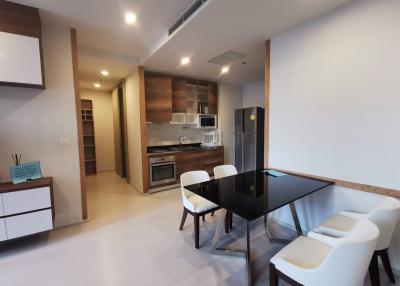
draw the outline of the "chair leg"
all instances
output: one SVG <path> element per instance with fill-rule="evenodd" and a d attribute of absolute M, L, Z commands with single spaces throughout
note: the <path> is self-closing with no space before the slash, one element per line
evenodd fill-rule
<path fill-rule="evenodd" d="M 395 283 L 395 281 L 394 274 L 393 274 L 391 265 L 388 254 L 388 250 L 386 249 L 380 253 L 380 256 L 385 270 L 388 276 L 391 283 Z"/>
<path fill-rule="evenodd" d="M 198 214 L 194 214 L 194 228 L 195 244 L 195 248 L 198 249 L 199 247 L 199 216 Z"/>
<path fill-rule="evenodd" d="M 188 212 L 186 208 L 184 208 L 182 216 L 182 218 L 179 230 L 182 230 L 186 220 Z"/>
<path fill-rule="evenodd" d="M 270 263 L 269 269 L 270 268 L 269 274 L 270 280 L 270 286 L 278 286 L 279 282 L 279 278 L 277 274 L 276 269 L 274 264 Z"/>
<path fill-rule="evenodd" d="M 211 216 L 214 216 L 214 210 L 211 214 Z"/>
<path fill-rule="evenodd" d="M 268 223 L 267 222 L 267 214 L 265 214 L 264 217 L 264 224 Z"/>
<path fill-rule="evenodd" d="M 233 229 L 233 213 L 231 212 L 229 212 L 229 228 L 232 229 Z"/>
<path fill-rule="evenodd" d="M 205 215 L 202 216 L 202 221 L 205 222 Z"/>
<path fill-rule="evenodd" d="M 380 286 L 379 265 L 378 267 L 378 257 L 376 253 L 374 251 L 374 253 L 369 266 L 369 274 L 372 286 Z"/>

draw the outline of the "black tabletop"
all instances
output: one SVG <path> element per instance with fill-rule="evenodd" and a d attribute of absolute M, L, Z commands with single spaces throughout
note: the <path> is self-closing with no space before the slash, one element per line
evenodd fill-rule
<path fill-rule="evenodd" d="M 269 175 L 261 170 L 242 173 L 237 175 L 209 181 L 199 184 L 184 187 L 190 191 L 216 204 L 222 208 L 226 209 L 241 217 L 250 221 L 262 216 L 279 208 L 335 183 L 333 182 L 293 175 L 287 175 L 276 177 Z"/>

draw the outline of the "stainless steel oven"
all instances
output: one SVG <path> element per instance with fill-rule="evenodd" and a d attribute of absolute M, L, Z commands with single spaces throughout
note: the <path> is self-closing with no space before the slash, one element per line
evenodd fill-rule
<path fill-rule="evenodd" d="M 149 163 L 150 161 L 150 185 L 153 186 L 170 183 L 176 182 L 175 156 L 167 156 L 161 157 L 150 158 Z"/>

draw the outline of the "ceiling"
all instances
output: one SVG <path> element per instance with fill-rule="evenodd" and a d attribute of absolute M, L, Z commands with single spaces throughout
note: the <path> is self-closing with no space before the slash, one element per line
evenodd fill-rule
<path fill-rule="evenodd" d="M 240 85 L 262 79 L 264 72 L 264 41 L 272 36 L 287 30 L 300 23 L 333 9 L 350 0 L 234 0 L 208 0 L 193 17 L 169 38 L 166 31 L 195 0 L 82 0 L 78 1 L 60 0 L 16 0 L 12 2 L 40 8 L 42 22 L 60 24 L 73 27 L 77 30 L 81 88 L 93 89 L 93 83 L 101 80 L 102 90 L 109 91 L 131 72 L 134 66 L 140 63 L 148 70 L 232 83 Z M 224 75 L 220 74 L 221 66 L 207 62 L 212 58 L 230 50 L 246 54 L 245 58 L 230 65 L 230 72 Z M 125 11 L 132 11 L 138 15 L 137 23 L 131 27 L 124 22 Z M 182 56 L 191 56 L 191 64 L 182 68 L 179 63 Z M 111 75 L 103 78 L 100 74 L 100 69 L 107 69 Z"/>
<path fill-rule="evenodd" d="M 185 10 L 192 4 L 194 0 L 81 0 L 77 1 L 65 0 L 11 0 L 17 3 L 39 8 L 43 22 L 60 24 L 76 28 L 78 36 L 78 45 L 81 88 L 93 88 L 93 81 L 100 78 L 100 68 L 106 68 L 110 73 L 109 78 L 105 79 L 102 85 L 104 91 L 114 86 L 132 70 L 134 65 L 138 63 L 140 59 L 149 53 L 151 48 Z M 125 11 L 131 11 L 137 14 L 138 18 L 137 23 L 131 26 L 124 22 Z"/>
<path fill-rule="evenodd" d="M 213 0 L 205 8 L 168 41 L 161 46 L 150 56 L 142 61 L 146 69 L 162 72 L 166 72 L 205 79 L 221 81 L 241 85 L 263 79 L 264 73 L 264 43 L 266 39 L 285 31 L 309 19 L 335 8 L 350 0 L 331 0 L 327 1 L 315 0 L 251 0 Z M 231 64 L 229 73 L 221 75 L 221 66 L 207 61 L 229 50 L 247 54 L 245 58 Z M 191 63 L 187 66 L 179 66 L 180 60 L 183 56 L 191 56 Z"/>

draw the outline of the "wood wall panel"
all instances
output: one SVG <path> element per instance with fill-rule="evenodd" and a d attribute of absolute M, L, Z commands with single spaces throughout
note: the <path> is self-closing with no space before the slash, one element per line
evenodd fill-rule
<path fill-rule="evenodd" d="M 73 71 L 74 87 L 76 110 L 77 121 L 78 141 L 79 158 L 80 168 L 80 179 L 81 193 L 82 215 L 82 219 L 85 220 L 88 218 L 87 205 L 87 200 L 85 180 L 85 173 L 84 148 L 83 135 L 82 118 L 80 113 L 81 107 L 80 91 L 79 72 L 78 56 L 77 45 L 77 37 L 75 28 L 70 30 L 71 44 L 72 59 Z"/>
<path fill-rule="evenodd" d="M 271 42 L 272 41 L 268 40 L 265 43 L 265 115 L 264 128 L 265 132 L 264 141 L 264 167 L 267 168 L 269 164 L 269 125 L 270 103 L 270 58 L 271 46 Z"/>
<path fill-rule="evenodd" d="M 139 85 L 140 107 L 140 113 L 141 141 L 142 163 L 143 189 L 144 194 L 149 192 L 149 169 L 147 153 L 147 137 L 146 114 L 146 110 L 145 87 L 145 74 L 143 65 L 138 67 L 139 73 Z"/>

